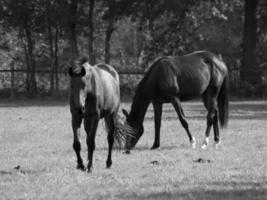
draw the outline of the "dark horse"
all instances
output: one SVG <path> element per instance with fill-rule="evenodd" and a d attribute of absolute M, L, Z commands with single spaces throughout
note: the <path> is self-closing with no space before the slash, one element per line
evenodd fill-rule
<path fill-rule="evenodd" d="M 106 167 L 109 168 L 112 164 L 111 154 L 114 141 L 120 143 L 124 140 L 127 130 L 124 130 L 124 125 L 119 120 L 117 113 L 119 108 L 120 102 L 119 75 L 111 65 L 103 64 L 99 64 L 92 66 L 84 59 L 79 61 L 76 61 L 73 67 L 69 68 L 70 82 L 70 108 L 72 116 L 72 125 L 74 137 L 73 147 L 77 156 L 77 168 L 83 170 L 85 169 L 80 153 L 81 145 L 79 140 L 80 130 L 82 119 L 84 119 L 84 126 L 87 136 L 86 140 L 88 148 L 88 164 L 87 169 L 90 173 L 93 161 L 93 154 L 95 147 L 95 139 L 97 127 L 100 119 L 104 118 L 108 134 L 107 138 L 109 147 L 108 150 L 108 156 L 106 162 Z"/>
<path fill-rule="evenodd" d="M 208 111 L 207 120 L 206 137 L 202 148 L 206 148 L 207 146 L 211 128 L 213 125 L 215 145 L 220 143 L 218 119 L 222 127 L 227 125 L 228 119 L 228 71 L 226 66 L 222 60 L 213 53 L 206 51 L 201 51 L 182 56 L 174 56 L 162 57 L 158 59 L 152 64 L 139 84 L 134 97 L 130 113 L 124 110 L 128 124 L 136 129 L 135 137 L 128 138 L 126 144 L 126 149 L 130 149 L 134 147 L 143 133 L 143 123 L 145 114 L 150 103 L 152 102 L 154 110 L 155 130 L 155 138 L 154 143 L 151 149 L 159 148 L 160 144 L 160 133 L 162 109 L 162 103 L 172 103 L 177 113 L 183 127 L 186 131 L 193 148 L 195 147 L 196 142 L 189 129 L 188 124 L 181 106 L 181 101 L 187 101 L 198 97 L 202 97 L 205 106 Z"/>

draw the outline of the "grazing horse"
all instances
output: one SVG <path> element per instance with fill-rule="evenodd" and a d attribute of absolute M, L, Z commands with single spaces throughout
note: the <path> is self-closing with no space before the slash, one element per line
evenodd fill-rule
<path fill-rule="evenodd" d="M 132 104 L 130 114 L 125 109 L 123 112 L 129 125 L 136 129 L 134 137 L 128 138 L 126 142 L 126 150 L 128 151 L 135 146 L 144 131 L 143 124 L 145 114 L 150 103 L 152 102 L 154 110 L 155 134 L 154 145 L 150 148 L 153 149 L 160 147 L 160 133 L 162 109 L 162 103 L 172 103 L 178 115 L 179 119 L 189 138 L 191 144 L 194 149 L 196 142 L 189 129 L 187 121 L 181 105 L 181 101 L 187 101 L 201 96 L 205 106 L 208 111 L 207 118 L 206 138 L 205 139 L 202 148 L 206 148 L 208 144 L 211 127 L 213 126 L 215 145 L 220 143 L 218 119 L 222 127 L 227 126 L 228 118 L 228 69 L 222 60 L 213 53 L 206 51 L 199 51 L 182 56 L 174 56 L 162 57 L 158 59 L 152 64 L 139 84 L 136 91 Z"/>
<path fill-rule="evenodd" d="M 120 103 L 119 75 L 114 68 L 106 64 L 99 64 L 92 66 L 88 63 L 86 59 L 81 59 L 80 61 L 76 61 L 74 65 L 69 69 L 70 81 L 70 96 L 69 100 L 72 117 L 72 126 L 74 137 L 73 147 L 77 157 L 77 169 L 85 170 L 80 153 L 81 149 L 81 145 L 79 139 L 81 122 L 84 120 L 84 126 L 87 136 L 86 140 L 88 148 L 88 164 L 87 169 L 90 173 L 93 161 L 93 154 L 95 147 L 95 139 L 97 127 L 100 119 L 104 118 L 108 134 L 107 138 L 109 147 L 108 148 L 108 156 L 106 162 L 106 167 L 109 168 L 112 164 L 111 154 L 114 141 L 120 144 L 125 138 L 127 131 L 125 128 L 126 126 L 121 123 L 117 115 Z"/>

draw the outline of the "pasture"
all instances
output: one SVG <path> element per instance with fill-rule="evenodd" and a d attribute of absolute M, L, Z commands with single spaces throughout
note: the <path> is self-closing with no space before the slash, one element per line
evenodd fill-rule
<path fill-rule="evenodd" d="M 38 101 L 23 103 L 25 102 L 0 102 L 0 199 L 152 199 L 267 199 L 267 102 L 231 102 L 230 110 L 229 128 L 221 131 L 222 143 L 218 150 L 213 148 L 213 131 L 210 138 L 210 143 L 206 151 L 200 148 L 203 142 L 206 125 L 206 112 L 202 104 L 198 102 L 183 103 L 184 110 L 187 117 L 192 134 L 196 137 L 197 143 L 196 149 L 191 149 L 186 133 L 178 120 L 173 108 L 169 105 L 164 105 L 161 133 L 161 147 L 156 150 L 150 150 L 154 137 L 154 124 L 152 107 L 149 107 L 144 124 L 145 130 L 144 134 L 130 155 L 123 154 L 122 151 L 113 151 L 113 164 L 111 169 L 106 169 L 105 164 L 107 153 L 107 135 L 101 122 L 98 128 L 92 175 L 76 169 L 76 157 L 72 147 L 71 115 L 67 103 Z M 84 129 L 82 135 L 82 155 L 85 162 L 87 153 Z M 131 104 L 123 103 L 122 107 L 129 109 Z"/>

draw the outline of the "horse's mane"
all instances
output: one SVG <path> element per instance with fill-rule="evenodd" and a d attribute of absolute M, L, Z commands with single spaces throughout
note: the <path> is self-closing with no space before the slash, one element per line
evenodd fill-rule
<path fill-rule="evenodd" d="M 158 62 L 163 59 L 167 57 L 159 57 L 154 60 L 156 61 L 152 61 L 154 62 L 145 70 L 145 74 L 143 78 L 139 83 L 137 87 L 136 92 L 141 89 L 150 75 L 155 67 L 156 67 L 157 62 Z"/>
<path fill-rule="evenodd" d="M 133 102 L 131 108 L 131 112 L 132 112 L 136 113 L 134 115 L 136 116 L 137 113 L 136 112 L 139 106 L 144 104 L 147 99 L 144 99 L 143 90 L 145 84 L 148 78 L 151 74 L 157 65 L 158 62 L 167 57 L 161 57 L 159 58 L 158 58 L 150 65 L 146 71 L 146 72 L 143 78 L 139 83 L 137 86 L 133 100 Z"/>
<path fill-rule="evenodd" d="M 82 65 L 90 60 L 89 59 L 87 56 L 82 56 L 77 59 L 80 66 L 81 65 Z"/>

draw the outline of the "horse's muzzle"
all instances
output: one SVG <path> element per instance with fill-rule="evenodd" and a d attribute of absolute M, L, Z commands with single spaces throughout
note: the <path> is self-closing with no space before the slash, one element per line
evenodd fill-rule
<path fill-rule="evenodd" d="M 83 106 L 78 109 L 78 114 L 81 115 L 84 119 L 85 111 L 85 106 L 84 108 Z"/>

